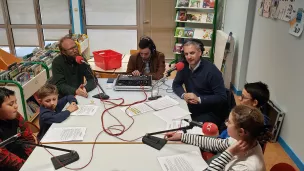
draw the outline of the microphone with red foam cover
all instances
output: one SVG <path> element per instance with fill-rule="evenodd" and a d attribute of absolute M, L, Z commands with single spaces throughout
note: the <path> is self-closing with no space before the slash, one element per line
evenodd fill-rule
<path fill-rule="evenodd" d="M 217 136 L 219 135 L 219 131 L 217 125 L 211 122 L 205 122 L 202 126 L 202 131 L 204 135 L 209 136 Z"/>
<path fill-rule="evenodd" d="M 174 65 L 176 66 L 172 68 L 167 71 L 167 75 L 170 75 L 172 73 L 170 72 L 176 71 L 174 70 L 181 71 L 184 67 L 184 63 L 183 62 L 179 62 Z"/>
<path fill-rule="evenodd" d="M 76 58 L 75 59 L 78 64 L 84 64 L 82 63 L 89 65 L 84 59 L 82 56 L 76 56 Z"/>

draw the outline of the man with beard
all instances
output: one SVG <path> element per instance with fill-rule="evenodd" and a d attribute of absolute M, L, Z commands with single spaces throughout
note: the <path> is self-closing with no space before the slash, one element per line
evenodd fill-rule
<path fill-rule="evenodd" d="M 52 70 L 53 76 L 52 83 L 56 85 L 58 89 L 60 97 L 68 95 L 77 95 L 85 97 L 89 96 L 87 92 L 92 90 L 97 86 L 94 82 L 94 77 L 92 76 L 92 72 L 90 68 L 85 64 L 78 64 L 75 59 L 77 55 L 79 57 L 79 52 L 76 43 L 69 37 L 63 37 L 59 42 L 59 47 L 61 55 L 55 58 L 52 64 Z M 84 85 L 84 76 L 86 79 L 86 85 Z"/>

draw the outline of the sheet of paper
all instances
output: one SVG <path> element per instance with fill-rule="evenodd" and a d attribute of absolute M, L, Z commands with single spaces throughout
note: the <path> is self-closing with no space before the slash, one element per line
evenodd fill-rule
<path fill-rule="evenodd" d="M 184 127 L 189 125 L 189 123 L 183 120 L 174 120 L 172 121 L 167 123 L 166 128 L 166 130 L 180 128 L 180 127 Z M 186 131 L 188 132 L 186 133 L 192 134 L 203 135 L 202 130 L 202 128 L 196 126 L 191 129 Z M 179 132 L 183 132 L 181 131 L 176 131 Z"/>
<path fill-rule="evenodd" d="M 153 114 L 157 116 L 167 122 L 167 123 L 172 121 L 175 120 L 183 118 L 187 117 L 186 116 L 191 114 L 190 112 L 185 110 L 178 106 L 172 106 L 174 107 L 167 108 L 163 110 L 157 111 L 156 110 Z"/>
<path fill-rule="evenodd" d="M 132 106 L 128 108 L 129 107 L 122 107 L 121 109 L 123 112 L 128 112 L 126 113 L 130 116 L 134 116 L 138 115 L 152 111 L 153 111 L 153 109 L 144 103 L 138 103 L 140 104 L 132 105 Z M 127 108 L 127 111 L 126 110 Z"/>
<path fill-rule="evenodd" d="M 74 112 L 71 113 L 72 116 L 93 116 L 96 112 L 98 110 L 98 106 L 94 105 L 78 105 L 78 110 Z"/>
<path fill-rule="evenodd" d="M 192 151 L 192 152 L 170 156 L 162 157 L 158 157 L 158 160 L 160 164 L 162 169 L 165 171 L 201 171 L 207 168 L 208 166 L 199 153 L 200 152 L 194 151 Z"/>
<path fill-rule="evenodd" d="M 147 102 L 145 103 L 149 106 L 155 110 L 160 110 L 174 106 L 179 104 L 179 102 L 168 96 L 166 96 L 159 98 L 159 99 Z"/>
<path fill-rule="evenodd" d="M 75 141 L 81 141 L 85 138 L 84 137 L 86 131 L 86 127 L 65 127 L 61 128 L 50 128 L 44 137 L 43 136 L 42 142 L 58 142 Z"/>

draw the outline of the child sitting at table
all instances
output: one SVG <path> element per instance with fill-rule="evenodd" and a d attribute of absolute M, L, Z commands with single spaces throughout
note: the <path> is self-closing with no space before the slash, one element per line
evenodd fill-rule
<path fill-rule="evenodd" d="M 38 90 L 37 94 L 38 98 L 38 102 L 40 103 L 40 112 L 39 117 L 40 131 L 37 137 L 38 137 L 39 142 L 40 141 L 47 131 L 51 125 L 51 124 L 56 123 L 60 123 L 68 118 L 72 112 L 76 111 L 78 109 L 77 102 L 77 101 L 74 96 L 70 95 L 64 97 L 59 100 L 58 99 L 58 91 L 55 85 L 50 84 L 46 84 Z M 69 101 L 70 104 L 66 110 L 62 111 L 65 106 Z"/>
<path fill-rule="evenodd" d="M 14 91 L 1 87 L 0 88 L 0 142 L 4 141 L 9 138 L 19 133 L 20 138 L 19 136 L 18 140 L 30 142 L 35 144 L 35 140 L 29 128 L 25 123 L 24 119 L 18 112 L 18 107 L 17 102 Z M 33 150 L 35 148 L 32 146 L 26 145 L 19 143 L 14 142 L 0 148 L 0 170 L 7 171 L 16 171 L 20 169 L 26 160 Z"/>
<path fill-rule="evenodd" d="M 203 136 L 191 134 L 174 133 L 174 132 L 166 134 L 166 139 L 173 141 L 177 141 L 180 140 L 185 143 L 195 145 L 206 151 L 218 152 L 222 152 L 222 154 L 211 162 L 206 170 L 223 171 L 238 171 L 242 170 L 251 171 L 265 171 L 265 164 L 261 147 L 258 142 L 267 142 L 271 138 L 271 134 L 268 129 L 264 125 L 264 119 L 262 113 L 256 108 L 251 106 L 243 105 L 238 105 L 232 110 L 226 123 L 228 131 L 230 138 L 224 139 L 214 138 Z"/>
<path fill-rule="evenodd" d="M 245 84 L 242 94 L 239 98 L 240 102 L 240 104 L 247 105 L 254 107 L 255 107 L 261 110 L 262 107 L 266 105 L 269 100 L 270 96 L 270 91 L 269 93 L 268 85 L 262 82 L 252 82 L 254 83 L 249 83 Z M 221 133 L 219 137 L 224 139 L 229 137 L 226 129 Z M 268 116 L 264 114 L 264 124 L 267 125 L 269 120 Z"/>

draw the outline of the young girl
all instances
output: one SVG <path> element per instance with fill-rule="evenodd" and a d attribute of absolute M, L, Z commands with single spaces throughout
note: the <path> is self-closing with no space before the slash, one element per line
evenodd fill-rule
<path fill-rule="evenodd" d="M 226 123 L 228 131 L 230 138 L 224 139 L 220 139 L 191 134 L 171 133 L 166 134 L 166 138 L 172 141 L 176 141 L 180 140 L 185 143 L 195 145 L 199 147 L 205 151 L 218 152 L 222 152 L 222 154 L 211 162 L 206 170 L 223 171 L 265 171 L 265 165 L 262 150 L 259 142 L 264 142 L 268 141 L 271 137 L 268 131 L 264 125 L 264 121 L 262 113 L 256 108 L 249 106 L 243 105 L 239 105 L 232 110 Z"/>

